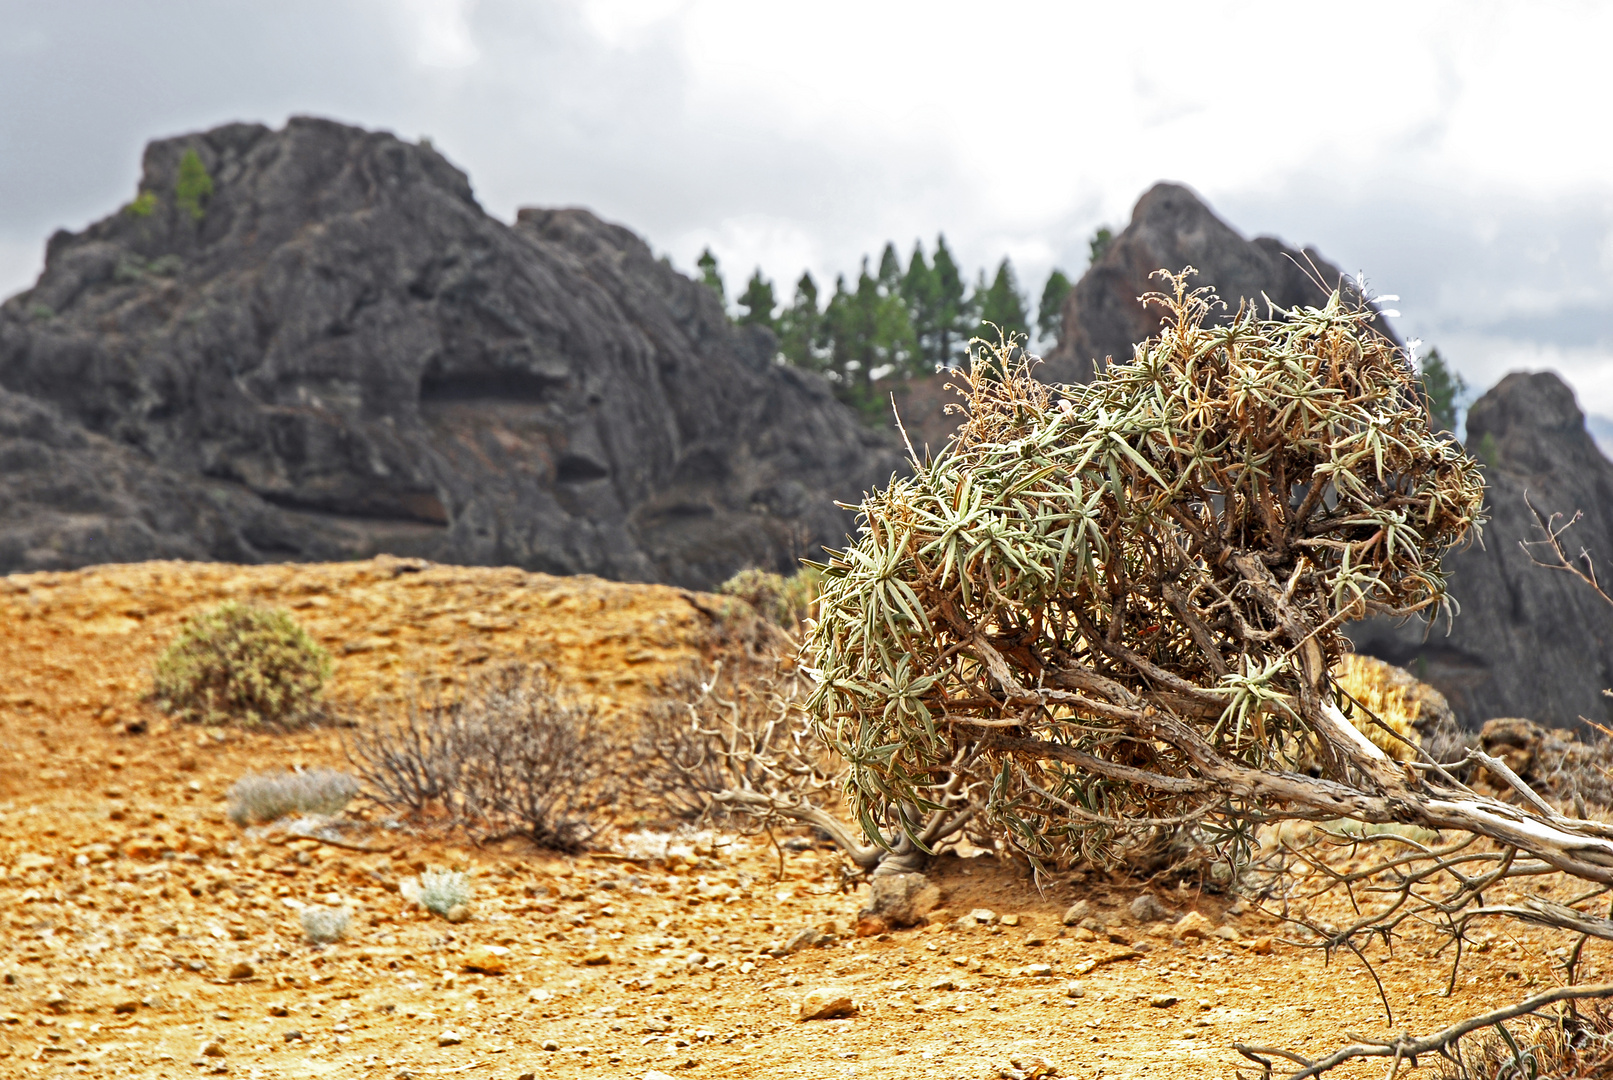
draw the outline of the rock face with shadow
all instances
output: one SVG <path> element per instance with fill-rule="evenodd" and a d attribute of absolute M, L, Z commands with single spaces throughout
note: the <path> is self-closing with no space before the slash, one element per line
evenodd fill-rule
<path fill-rule="evenodd" d="M 1039 375 L 1049 382 L 1089 382 L 1108 357 L 1124 362 L 1133 356 L 1133 345 L 1159 332 L 1161 313 L 1139 301 L 1144 293 L 1163 290 L 1164 283 L 1149 276 L 1159 269 L 1177 271 L 1191 265 L 1199 272 L 1190 281 L 1195 286 L 1212 286 L 1228 307 L 1219 317 L 1226 320 L 1236 313 L 1240 299 L 1259 304 L 1265 314 L 1263 295 L 1280 307 L 1320 306 L 1341 279 L 1340 271 L 1313 249 L 1298 251 L 1269 236 L 1247 241 L 1185 186 L 1161 182 L 1140 197 L 1131 220 L 1072 289 L 1063 309 L 1060 343 L 1047 357 Z"/>
<path fill-rule="evenodd" d="M 1467 419 L 1467 447 L 1486 463 L 1488 525 L 1483 529 L 1483 545 L 1449 553 L 1444 564 L 1461 614 L 1428 627 L 1416 620 L 1400 625 L 1379 618 L 1349 628 L 1357 649 L 1405 667 L 1446 694 L 1464 725 L 1474 729 L 1494 717 L 1526 717 L 1548 726 L 1574 728 L 1582 717 L 1604 724 L 1613 723 L 1613 701 L 1601 692 L 1613 686 L 1613 607 L 1569 574 L 1536 566 L 1519 543 L 1541 538 L 1525 498 L 1545 514 L 1585 515 L 1563 538 L 1570 557 L 1586 551 L 1608 584 L 1613 584 L 1613 467 L 1592 441 L 1571 389 L 1553 373 L 1511 373 L 1472 406 Z"/>
<path fill-rule="evenodd" d="M 778 569 L 845 537 L 851 516 L 835 507 L 902 467 L 896 441 L 862 426 L 817 376 L 774 365 L 771 335 L 732 327 L 711 291 L 675 272 L 633 234 L 581 210 L 523 210 L 512 228 L 483 213 L 464 174 L 429 147 L 323 120 L 295 118 L 281 131 L 240 123 L 148 145 L 138 200 L 80 233 L 53 235 L 38 284 L 0 307 L 0 435 L 9 458 L 0 507 L 0 572 L 167 555 L 240 561 L 331 559 L 385 553 L 708 587 L 748 564 Z M 206 167 L 213 189 L 188 205 L 176 195 L 181 160 L 192 150 Z"/>

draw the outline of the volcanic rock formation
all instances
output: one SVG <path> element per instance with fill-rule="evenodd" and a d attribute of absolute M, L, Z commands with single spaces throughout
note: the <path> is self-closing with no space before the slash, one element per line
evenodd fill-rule
<path fill-rule="evenodd" d="M 245 561 L 327 559 L 385 553 L 708 587 L 746 564 L 780 568 L 845 536 L 850 516 L 835 507 L 901 466 L 894 442 L 861 426 L 818 376 L 776 365 L 770 334 L 733 328 L 711 291 L 675 272 L 634 235 L 580 210 L 523 210 L 513 228 L 483 213 L 464 174 L 429 147 L 327 121 L 297 117 L 280 131 L 242 123 L 148 145 L 137 201 L 81 232 L 53 235 L 38 284 L 0 307 L 0 451 L 7 455 L 0 501 L 0 572 L 169 555 Z M 181 160 L 193 150 L 213 185 L 189 206 L 176 193 Z"/>
<path fill-rule="evenodd" d="M 1190 284 L 1213 287 L 1228 307 L 1218 317 L 1231 318 L 1242 300 L 1258 304 L 1263 315 L 1266 299 L 1283 308 L 1321 305 L 1343 278 L 1339 270 L 1310 247 L 1298 252 L 1270 236 L 1247 240 L 1218 218 L 1188 187 L 1159 182 L 1139 199 L 1129 224 L 1073 287 L 1063 309 L 1059 345 L 1047 357 L 1038 375 L 1049 382 L 1088 382 L 1105 359 L 1130 360 L 1134 345 L 1159 332 L 1159 310 L 1146 308 L 1139 298 L 1146 293 L 1163 289 L 1164 283 L 1150 276 L 1161 268 L 1176 271 L 1192 265 L 1198 272 Z"/>
<path fill-rule="evenodd" d="M 1469 409 L 1466 444 L 1486 465 L 1488 523 L 1481 544 L 1447 554 L 1444 565 L 1461 614 L 1430 627 L 1416 620 L 1398 625 L 1380 618 L 1349 628 L 1358 649 L 1407 668 L 1443 692 L 1468 728 L 1494 717 L 1526 717 L 1550 726 L 1574 728 L 1581 717 L 1605 724 L 1613 723 L 1613 702 L 1602 690 L 1613 687 L 1613 607 L 1572 576 L 1536 566 L 1519 543 L 1542 538 L 1525 498 L 1546 514 L 1585 515 L 1563 538 L 1571 558 L 1584 550 L 1610 582 L 1613 577 L 1613 465 L 1594 445 L 1571 389 L 1552 373 L 1510 373 Z"/>

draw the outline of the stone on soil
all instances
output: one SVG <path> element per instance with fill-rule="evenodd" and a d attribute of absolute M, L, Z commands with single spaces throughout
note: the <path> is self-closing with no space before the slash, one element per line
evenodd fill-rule
<path fill-rule="evenodd" d="M 869 894 L 859 914 L 860 917 L 874 917 L 881 920 L 889 927 L 906 927 L 920 924 L 935 909 L 940 899 L 940 891 L 924 874 L 918 873 L 875 874 L 871 880 Z"/>
<path fill-rule="evenodd" d="M 858 1012 L 851 990 L 844 987 L 827 986 L 809 991 L 802 999 L 797 1011 L 797 1019 L 802 1022 L 853 1016 Z"/>
<path fill-rule="evenodd" d="M 1175 936 L 1183 938 L 1201 938 L 1209 936 L 1215 929 L 1214 923 L 1208 918 L 1197 911 L 1188 913 L 1176 922 L 1172 929 Z"/>
<path fill-rule="evenodd" d="M 1156 922 L 1175 918 L 1175 912 L 1164 906 L 1151 892 L 1143 892 L 1132 901 L 1128 909 L 1132 917 L 1139 922 Z"/>
<path fill-rule="evenodd" d="M 461 966 L 466 969 L 493 975 L 504 974 L 508 969 L 508 959 L 509 949 L 501 946 L 477 945 L 466 951 L 461 960 Z"/>

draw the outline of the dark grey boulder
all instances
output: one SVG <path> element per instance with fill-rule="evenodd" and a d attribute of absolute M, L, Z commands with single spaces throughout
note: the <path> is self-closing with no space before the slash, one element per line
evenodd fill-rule
<path fill-rule="evenodd" d="M 894 440 L 864 428 L 817 376 L 777 366 L 769 334 L 732 327 L 711 292 L 657 260 L 639 238 L 582 210 L 524 211 L 512 228 L 480 210 L 466 176 L 429 147 L 323 120 L 296 117 L 281 131 L 240 123 L 149 145 L 140 188 L 156 199 L 149 215 L 126 208 L 76 234 L 56 233 L 36 287 L 0 305 L 0 387 L 54 406 L 65 420 L 112 441 L 214 507 L 208 528 L 171 521 L 170 549 L 243 560 L 328 558 L 389 552 L 450 561 L 709 587 L 747 564 L 779 569 L 842 539 L 852 522 L 834 500 L 851 500 L 902 466 Z M 198 153 L 215 182 L 200 219 L 175 202 L 175 177 L 186 150 Z M 10 528 L 28 527 L 20 508 L 7 518 Z M 0 553 L 0 571 L 26 565 Z"/>

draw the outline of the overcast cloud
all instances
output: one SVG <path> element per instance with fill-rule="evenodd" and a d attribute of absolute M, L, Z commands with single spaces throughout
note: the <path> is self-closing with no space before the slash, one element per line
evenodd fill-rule
<path fill-rule="evenodd" d="M 912 4 L 597 0 L 573 3 L 452 0 L 277 0 L 273 3 L 0 0 L 0 295 L 26 287 L 38 272 L 45 238 L 57 227 L 80 228 L 132 198 L 145 141 L 240 118 L 278 125 L 295 112 L 317 114 L 432 141 L 468 172 L 486 209 L 507 220 L 520 205 L 581 204 L 632 228 L 686 269 L 709 243 L 734 289 L 759 265 L 786 296 L 804 266 L 826 283 L 892 238 L 903 250 L 942 231 L 970 271 L 1009 253 L 1031 293 L 1053 266 L 1084 270 L 1087 238 L 1100 223 L 1123 224 L 1137 195 L 1159 178 L 1189 183 L 1240 231 L 1312 246 L 1399 300 L 1401 331 L 1436 346 L 1481 389 L 1512 368 L 1555 368 L 1573 381 L 1589 411 L 1613 413 L 1613 145 L 1609 132 L 1613 6 L 1598 4 Z"/>

